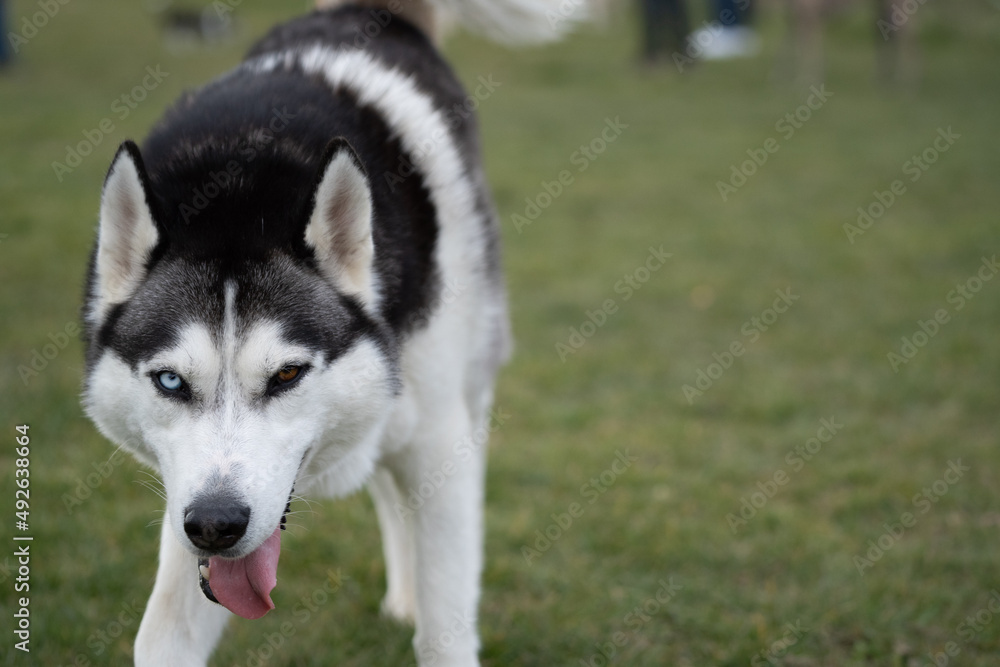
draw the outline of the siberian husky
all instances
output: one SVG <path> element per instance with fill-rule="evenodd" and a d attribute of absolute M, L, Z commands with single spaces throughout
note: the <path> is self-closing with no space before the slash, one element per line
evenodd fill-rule
<path fill-rule="evenodd" d="M 136 665 L 204 666 L 232 613 L 253 620 L 272 610 L 282 532 L 292 493 L 340 497 L 368 485 L 384 540 L 388 587 L 382 606 L 386 615 L 415 622 L 414 648 L 419 665 L 478 665 L 476 619 L 482 558 L 483 447 L 497 370 L 509 354 L 508 320 L 498 247 L 498 223 L 482 170 L 472 101 L 431 43 L 442 10 L 497 37 L 525 41 L 555 37 L 581 0 L 389 0 L 324 8 L 275 28 L 254 46 L 242 65 L 178 101 L 152 130 L 142 147 L 126 140 L 113 159 L 102 190 L 97 240 L 91 260 L 84 312 L 87 346 L 84 406 L 103 434 L 161 474 L 166 498 L 157 577 L 135 643 Z M 443 479 L 415 510 L 407 498 L 428 479 Z M 457 618 L 469 630 L 453 633 Z"/>

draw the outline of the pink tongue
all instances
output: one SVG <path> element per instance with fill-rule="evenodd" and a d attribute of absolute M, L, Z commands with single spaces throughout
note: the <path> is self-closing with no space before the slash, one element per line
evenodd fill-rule
<path fill-rule="evenodd" d="M 280 526 L 260 547 L 243 558 L 235 560 L 227 560 L 220 557 L 213 557 L 209 560 L 210 574 L 209 584 L 213 594 L 221 604 L 235 614 L 248 619 L 258 619 L 275 607 L 269 595 L 277 582 L 277 567 L 280 551 Z"/>

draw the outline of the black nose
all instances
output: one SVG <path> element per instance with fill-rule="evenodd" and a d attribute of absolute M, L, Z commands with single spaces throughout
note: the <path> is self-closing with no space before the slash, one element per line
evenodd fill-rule
<path fill-rule="evenodd" d="M 250 516 L 250 507 L 230 499 L 215 497 L 206 497 L 197 500 L 184 511 L 184 529 L 190 540 L 196 547 L 210 551 L 220 551 L 234 546 L 246 532 Z"/>

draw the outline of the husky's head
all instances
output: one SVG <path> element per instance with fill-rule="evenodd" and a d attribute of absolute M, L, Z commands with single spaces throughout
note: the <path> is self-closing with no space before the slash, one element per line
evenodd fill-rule
<path fill-rule="evenodd" d="M 166 490 L 168 523 L 181 544 L 198 557 L 212 559 L 212 591 L 234 612 L 253 617 L 270 609 L 267 583 L 250 581 L 259 599 L 247 604 L 225 600 L 248 591 L 227 589 L 217 569 L 238 578 L 233 567 L 276 569 L 278 532 L 295 482 L 319 469 L 331 470 L 334 486 L 345 492 L 360 485 L 372 467 L 372 452 L 395 388 L 397 370 L 392 337 L 377 315 L 378 286 L 374 266 L 369 182 L 357 157 L 345 140 L 332 142 L 316 174 L 308 214 L 282 224 L 298 226 L 294 243 L 262 246 L 232 239 L 233 248 L 203 247 L 162 220 L 162 204 L 136 146 L 128 141 L 119 149 L 106 178 L 101 201 L 99 235 L 92 260 L 85 313 L 88 337 L 86 410 L 105 435 L 160 472 Z M 257 220 L 246 220 L 246 235 L 254 234 Z"/>

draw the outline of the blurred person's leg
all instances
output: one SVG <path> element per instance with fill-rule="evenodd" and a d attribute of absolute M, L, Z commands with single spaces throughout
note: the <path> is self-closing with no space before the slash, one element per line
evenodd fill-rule
<path fill-rule="evenodd" d="M 788 74 L 786 78 L 805 83 L 823 81 L 825 70 L 823 36 L 823 0 L 790 0 L 788 4 L 789 10 L 789 21 L 786 54 L 783 59 L 786 63 Z"/>
<path fill-rule="evenodd" d="M 11 60 L 11 55 L 10 46 L 8 43 L 8 36 L 6 16 L 7 12 L 7 4 L 6 0 L 0 0 L 0 67 L 7 65 Z"/>
<path fill-rule="evenodd" d="M 683 52 L 686 46 L 689 29 L 685 0 L 640 0 L 642 19 L 643 42 L 642 58 L 645 63 L 650 64 L 669 57 L 673 52 Z"/>
<path fill-rule="evenodd" d="M 878 16 L 876 23 L 877 72 L 881 83 L 898 83 L 912 86 L 919 78 L 919 57 L 914 28 L 914 17 L 904 13 L 890 0 L 878 0 L 875 5 Z"/>
<path fill-rule="evenodd" d="M 648 64 L 654 63 L 662 50 L 663 36 L 661 27 L 664 21 L 663 0 L 640 0 L 642 29 L 643 34 L 642 57 L 643 61 Z"/>
<path fill-rule="evenodd" d="M 670 36 L 672 39 L 670 46 L 671 52 L 682 52 L 686 49 L 688 40 L 690 33 L 690 25 L 685 0 L 668 0 L 671 18 L 669 27 L 671 30 Z"/>
<path fill-rule="evenodd" d="M 717 20 L 725 26 L 747 25 L 749 22 L 749 3 L 743 2 L 737 3 L 736 0 L 713 0 L 710 6 L 710 18 Z"/>

